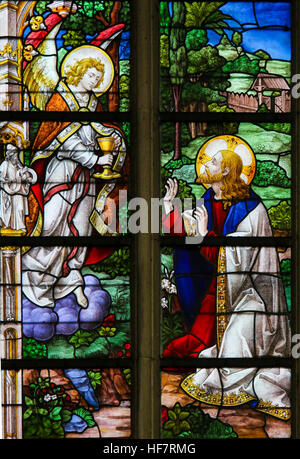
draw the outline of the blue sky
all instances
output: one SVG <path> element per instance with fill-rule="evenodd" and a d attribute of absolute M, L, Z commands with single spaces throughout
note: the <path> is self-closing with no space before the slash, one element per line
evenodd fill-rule
<path fill-rule="evenodd" d="M 275 30 L 266 29 L 260 30 L 251 30 L 255 26 L 250 24 L 246 26 L 248 30 L 243 33 L 243 40 L 242 45 L 246 51 L 253 52 L 259 49 L 263 49 L 269 53 L 273 59 L 277 59 L 290 60 L 291 56 L 291 35 L 290 31 L 276 30 L 276 26 L 286 26 L 290 28 L 291 23 L 290 4 L 285 2 L 254 2 L 256 14 L 258 22 L 261 27 L 270 26 L 275 26 Z M 221 9 L 223 13 L 228 14 L 241 23 L 255 23 L 255 19 L 252 2 L 228 2 Z M 211 44 L 216 44 L 219 40 L 219 36 L 212 32 L 208 32 L 208 34 Z M 228 23 L 239 31 L 239 24 L 232 22 Z"/>
<path fill-rule="evenodd" d="M 241 24 L 250 23 L 246 26 L 248 30 L 243 33 L 243 40 L 242 45 L 247 52 L 254 52 L 259 49 L 263 49 L 269 53 L 273 59 L 291 60 L 291 35 L 290 31 L 276 30 L 276 26 L 286 26 L 290 28 L 291 24 L 291 19 L 290 4 L 287 2 L 233 2 L 228 1 L 224 6 L 220 8 L 223 13 L 231 16 Z M 255 9 L 258 22 L 261 27 L 270 26 L 275 26 L 274 30 L 267 29 L 259 30 L 254 30 L 255 25 L 250 25 L 256 22 L 253 9 L 253 3 L 255 3 Z M 218 44 L 220 40 L 220 35 L 208 30 L 209 43 L 213 45 Z M 236 30 L 240 31 L 239 23 L 228 21 L 229 25 Z M 169 6 L 172 15 L 172 4 L 170 1 Z M 232 32 L 227 34 L 231 38 Z"/>

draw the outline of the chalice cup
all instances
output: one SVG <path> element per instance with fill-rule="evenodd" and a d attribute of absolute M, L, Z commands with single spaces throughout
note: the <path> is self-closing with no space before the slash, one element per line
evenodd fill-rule
<path fill-rule="evenodd" d="M 112 137 L 98 137 L 97 140 L 100 148 L 104 155 L 112 154 L 115 144 L 115 139 Z M 116 179 L 121 177 L 121 174 L 112 170 L 111 166 L 107 165 L 106 165 L 102 167 L 104 168 L 103 172 L 99 173 L 94 173 L 92 177 L 108 180 Z"/>

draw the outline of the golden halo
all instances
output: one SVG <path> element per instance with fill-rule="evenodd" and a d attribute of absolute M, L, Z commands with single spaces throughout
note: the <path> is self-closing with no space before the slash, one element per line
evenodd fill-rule
<path fill-rule="evenodd" d="M 240 156 L 243 163 L 243 167 L 241 175 L 241 179 L 249 186 L 254 177 L 256 169 L 256 158 L 249 144 L 239 137 L 231 135 L 222 135 L 214 137 L 203 144 L 197 155 L 196 162 L 196 166 L 197 178 L 203 171 L 203 167 L 219 150 L 229 150 L 234 152 Z M 203 184 L 207 189 L 211 186 L 208 184 Z"/>
<path fill-rule="evenodd" d="M 109 55 L 97 46 L 89 45 L 83 45 L 69 52 L 65 57 L 62 62 L 61 67 L 61 73 L 62 77 L 65 77 L 69 67 L 73 66 L 80 60 L 88 57 L 93 58 L 100 60 L 104 67 L 104 78 L 99 87 L 93 89 L 93 91 L 98 97 L 107 91 L 110 87 L 113 81 L 114 77 L 114 66 L 112 61 Z"/>

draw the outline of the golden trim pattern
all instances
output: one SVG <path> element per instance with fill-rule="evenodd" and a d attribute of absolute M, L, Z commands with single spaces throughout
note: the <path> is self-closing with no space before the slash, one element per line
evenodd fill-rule
<path fill-rule="evenodd" d="M 195 399 L 204 403 L 219 406 L 229 407 L 241 405 L 250 402 L 256 398 L 246 392 L 233 393 L 233 392 L 227 395 L 222 394 L 221 392 L 209 393 L 206 391 L 200 389 L 194 384 L 193 380 L 194 374 L 192 374 L 185 379 L 181 384 L 181 388 L 191 397 Z"/>
<path fill-rule="evenodd" d="M 291 418 L 291 409 L 287 407 L 280 407 L 273 404 L 269 401 L 264 401 L 260 400 L 256 409 L 259 411 L 272 416 L 278 418 L 282 420 L 287 421 Z"/>
<path fill-rule="evenodd" d="M 219 251 L 218 262 L 217 290 L 216 297 L 216 311 L 217 315 L 216 319 L 217 337 L 217 344 L 219 350 L 220 348 L 224 333 L 228 324 L 229 320 L 228 310 L 227 305 L 227 281 L 225 271 L 226 273 L 226 256 L 225 247 L 220 247 Z"/>

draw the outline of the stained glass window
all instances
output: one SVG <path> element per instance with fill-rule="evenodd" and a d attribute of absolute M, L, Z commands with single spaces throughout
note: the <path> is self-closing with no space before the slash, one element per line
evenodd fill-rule
<path fill-rule="evenodd" d="M 3 112 L 17 113 L 1 117 L 0 211 L 1 241 L 1 334 L 2 340 L 1 403 L 3 407 L 2 438 L 57 438 L 130 437 L 132 431 L 130 400 L 132 361 L 131 293 L 132 285 L 130 240 L 126 236 L 126 208 L 121 206 L 120 193 L 129 193 L 129 169 L 131 119 L 129 114 L 130 106 L 131 51 L 130 38 L 130 2 L 55 1 L 43 2 L 0 2 L 1 35 L 0 40 L 0 107 Z"/>
<path fill-rule="evenodd" d="M 1 350 L 0 430 L 2 438 L 88 439 L 80 445 L 93 445 L 92 439 L 163 438 L 173 443 L 201 439 L 297 437 L 298 400 L 296 382 L 299 364 L 290 357 L 297 330 L 297 266 L 296 235 L 297 111 L 294 88 L 296 68 L 297 1 L 170 1 L 160 0 L 80 1 L 48 1 L 0 1 L 0 314 Z M 135 232 L 129 221 L 136 204 L 149 206 L 135 216 Z M 161 220 L 149 220 L 158 200 L 162 209 Z"/>
<path fill-rule="evenodd" d="M 167 438 L 278 438 L 291 436 L 291 333 L 293 310 L 291 283 L 293 124 L 291 116 L 291 2 L 170 2 L 160 1 L 160 88 L 161 196 L 163 200 L 161 254 L 161 317 L 162 437 Z"/>

